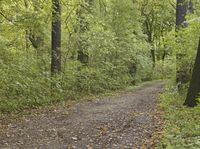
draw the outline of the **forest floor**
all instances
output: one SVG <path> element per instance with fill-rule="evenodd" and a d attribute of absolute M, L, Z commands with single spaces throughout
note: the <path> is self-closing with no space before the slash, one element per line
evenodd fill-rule
<path fill-rule="evenodd" d="M 152 149 L 159 140 L 160 134 L 162 130 L 162 122 L 158 106 L 158 94 L 163 91 L 165 82 L 158 82 L 133 91 L 125 92 L 115 96 L 105 97 L 88 102 L 78 103 L 70 108 L 68 108 L 61 106 L 56 107 L 51 111 L 40 112 L 36 114 L 32 114 L 16 117 L 6 118 L 0 119 L 0 149 L 13 149 L 17 148 L 24 149 L 71 149 L 75 148 L 80 149 L 102 149 L 111 148 L 115 149 L 136 148 L 148 148 Z"/>

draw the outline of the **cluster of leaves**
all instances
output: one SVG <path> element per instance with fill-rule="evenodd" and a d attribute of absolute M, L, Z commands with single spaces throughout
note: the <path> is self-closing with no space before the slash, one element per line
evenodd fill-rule
<path fill-rule="evenodd" d="M 200 148 L 200 121 L 199 117 L 200 113 L 200 106 L 198 106 L 194 108 L 188 108 L 183 106 L 183 103 L 185 99 L 185 96 L 178 94 L 177 89 L 177 88 L 172 85 L 169 85 L 166 89 L 165 94 L 164 92 L 161 96 L 161 106 L 164 111 L 166 124 L 164 130 L 164 137 L 158 148 L 177 149 L 186 149 L 190 148 L 193 149 Z"/>

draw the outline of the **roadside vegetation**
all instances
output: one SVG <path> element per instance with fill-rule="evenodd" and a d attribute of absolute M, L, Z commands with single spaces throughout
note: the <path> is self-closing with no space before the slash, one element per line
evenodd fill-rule
<path fill-rule="evenodd" d="M 180 95 L 177 91 L 177 87 L 175 86 L 171 83 L 171 84 L 166 86 L 166 90 L 161 96 L 160 103 L 161 101 L 160 106 L 163 111 L 163 115 L 165 123 L 163 134 L 163 138 L 158 148 L 163 149 L 161 148 L 174 149 L 196 149 L 200 148 L 200 118 L 199 120 L 200 112 L 200 105 L 194 108 L 189 108 L 183 105 L 185 99 L 185 95 Z"/>

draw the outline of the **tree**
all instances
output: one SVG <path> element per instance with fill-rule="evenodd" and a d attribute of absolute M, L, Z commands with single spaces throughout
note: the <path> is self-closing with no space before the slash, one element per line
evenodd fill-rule
<path fill-rule="evenodd" d="M 33 47 L 37 50 L 38 54 L 40 54 L 39 51 L 41 51 L 41 47 L 43 47 L 44 43 L 44 39 L 40 36 L 35 33 L 36 28 L 35 30 L 35 28 L 29 28 L 26 30 L 26 34 L 28 35 L 26 35 L 30 41 Z M 32 1 L 32 4 L 31 4 L 33 7 L 34 12 L 40 12 L 41 14 L 41 9 L 40 2 L 38 1 Z M 26 9 L 28 9 L 29 5 L 27 0 L 24 0 L 24 4 Z"/>
<path fill-rule="evenodd" d="M 51 70 L 52 74 L 55 74 L 60 72 L 61 70 L 61 7 L 60 0 L 52 0 L 52 8 L 53 6 L 52 15 L 52 55 L 51 66 Z"/>
<path fill-rule="evenodd" d="M 186 1 L 184 0 L 177 0 L 176 9 L 176 29 L 178 29 L 183 25 L 184 21 L 186 21 L 185 17 L 187 13 L 187 8 Z"/>
<path fill-rule="evenodd" d="M 175 10 L 175 6 L 172 7 L 171 2 L 175 5 L 174 0 L 168 0 L 164 3 L 159 0 L 61 0 L 1 0 L 0 5 L 0 63 L 2 67 L 0 69 L 1 74 L 0 79 L 0 97 L 8 101 L 13 98 L 18 104 L 18 101 L 37 103 L 56 99 L 77 98 L 73 95 L 83 95 L 101 93 L 108 90 L 112 90 L 121 89 L 131 84 L 156 78 L 161 78 L 164 73 L 160 71 L 160 67 L 152 68 L 151 49 L 154 48 L 155 57 L 160 59 L 156 59 L 159 66 L 161 58 L 165 59 L 167 70 L 171 74 L 173 68 L 170 64 L 172 59 L 167 48 L 168 44 L 166 38 L 169 32 L 174 28 Z M 147 2 L 142 15 L 140 7 L 143 3 Z M 62 22 L 61 19 L 61 5 L 62 7 Z M 166 47 L 164 50 L 164 42 L 166 42 Z M 146 19 L 147 25 L 144 27 Z M 62 33 L 61 30 L 61 22 L 62 24 Z M 48 50 L 51 49 L 51 54 Z M 167 62 L 170 62 L 169 66 Z"/>
<path fill-rule="evenodd" d="M 161 42 L 162 42 L 166 33 L 171 31 L 173 29 L 174 25 L 174 18 L 170 16 L 172 16 L 175 13 L 174 10 L 173 6 L 171 5 L 171 1 L 164 3 L 162 1 L 156 0 L 143 0 L 140 5 L 141 13 L 145 20 L 144 21 L 143 28 L 144 26 L 144 32 L 147 36 L 148 37 L 148 41 L 151 45 L 151 50 L 150 48 L 153 65 L 154 68 L 155 66 L 157 53 L 156 55 L 156 48 L 155 43 L 159 43 L 159 46 L 157 47 L 161 46 Z M 166 53 L 165 48 L 162 55 L 163 58 L 165 58 Z"/>
<path fill-rule="evenodd" d="M 88 45 L 87 40 L 84 36 L 85 33 L 89 31 L 89 23 L 87 19 L 86 19 L 88 14 L 91 14 L 92 9 L 91 8 L 93 4 L 93 0 L 86 0 L 85 3 L 81 3 L 79 8 L 77 10 L 77 21 L 79 26 L 78 33 L 78 38 L 77 42 L 78 48 L 78 60 L 83 64 L 87 64 L 89 60 L 89 56 L 87 52 L 87 49 Z"/>
<path fill-rule="evenodd" d="M 176 61 L 177 65 L 176 76 L 176 81 L 178 84 L 180 90 L 181 84 L 186 83 L 187 83 L 189 79 L 187 68 L 188 70 L 187 66 L 181 66 L 182 64 L 181 60 L 184 56 L 185 57 L 184 53 L 179 53 L 181 52 L 177 53 L 176 54 Z M 187 6 L 186 0 L 177 0 L 176 7 L 176 32 L 178 33 L 179 30 L 183 27 L 185 27 L 184 23 L 186 20 L 187 8 L 188 4 Z M 176 35 L 176 43 L 180 42 L 179 39 L 179 38 L 183 38 L 182 37 L 178 37 L 178 35 Z"/>
<path fill-rule="evenodd" d="M 192 1 L 192 0 L 189 1 L 188 12 L 192 14 L 193 12 L 194 14 L 194 5 Z"/>
<path fill-rule="evenodd" d="M 192 80 L 191 78 L 190 85 L 188 91 L 186 100 L 185 101 L 184 105 L 191 107 L 195 107 L 197 104 L 197 100 L 195 99 L 199 97 L 200 89 L 200 41 L 199 39 L 199 44 L 197 53 L 195 62 L 192 75 Z"/>

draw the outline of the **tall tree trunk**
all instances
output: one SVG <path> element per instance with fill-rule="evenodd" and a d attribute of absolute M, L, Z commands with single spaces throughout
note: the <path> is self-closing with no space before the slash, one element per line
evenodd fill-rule
<path fill-rule="evenodd" d="M 189 88 L 186 100 L 185 101 L 184 105 L 191 107 L 195 107 L 197 105 L 197 101 L 195 100 L 198 96 L 199 98 L 200 88 L 200 41 L 199 39 L 199 44 L 196 58 L 193 70 L 192 77 Z"/>
<path fill-rule="evenodd" d="M 155 49 L 151 49 L 151 53 L 153 65 L 153 68 L 155 68 L 156 64 Z M 154 48 L 154 47 L 153 46 L 153 48 Z"/>
<path fill-rule="evenodd" d="M 187 13 L 187 7 L 186 0 L 177 0 L 176 11 L 176 32 L 178 32 L 178 30 L 182 27 L 184 27 L 184 25 L 183 25 L 186 20 L 185 17 Z M 176 73 L 176 82 L 178 83 L 179 87 L 180 90 L 181 84 L 188 82 L 183 79 L 188 77 L 184 76 L 188 73 L 183 70 L 181 70 L 177 68 Z M 176 61 L 178 67 L 179 63 L 184 55 L 180 53 L 176 53 Z M 178 38 L 177 36 L 176 38 Z"/>
<path fill-rule="evenodd" d="M 51 72 L 52 74 L 56 74 L 60 72 L 61 70 L 61 7 L 60 0 L 52 0 L 52 51 L 51 68 Z"/>
<path fill-rule="evenodd" d="M 83 38 L 83 34 L 87 32 L 89 29 L 89 24 L 86 19 L 86 15 L 92 13 L 91 10 L 93 9 L 91 9 L 93 2 L 93 0 L 85 0 L 86 4 L 81 4 L 79 9 L 77 11 L 77 18 L 79 26 L 78 37 L 77 43 L 78 49 L 78 58 L 77 58 L 82 64 L 87 65 L 87 64 L 89 61 L 89 56 L 87 52 L 88 43 L 87 42 L 87 38 L 86 40 L 84 36 Z"/>
<path fill-rule="evenodd" d="M 176 11 L 176 29 L 178 29 L 183 25 L 184 21 L 186 21 L 185 17 L 187 13 L 187 4 L 185 0 L 177 0 Z"/>
<path fill-rule="evenodd" d="M 194 12 L 194 6 L 192 0 L 190 0 L 189 3 L 188 12 L 191 14 L 195 13 Z"/>
<path fill-rule="evenodd" d="M 146 29 L 146 33 L 148 37 L 148 41 L 151 45 L 152 46 L 150 50 L 151 51 L 151 55 L 153 64 L 153 68 L 155 68 L 156 62 L 156 55 L 154 46 L 153 42 L 154 44 L 154 32 L 153 25 L 155 20 L 154 15 L 155 14 L 151 14 L 151 17 L 153 18 L 149 19 L 149 16 L 146 16 L 145 25 Z M 142 13 L 143 15 L 143 12 Z"/>

